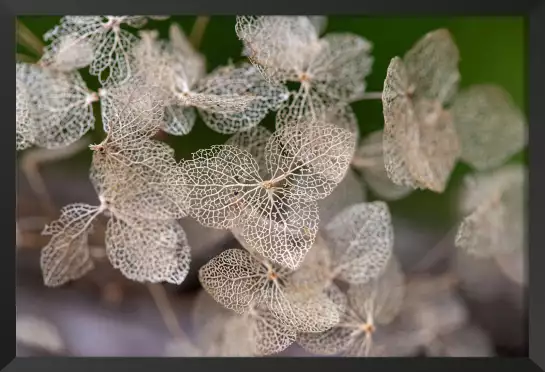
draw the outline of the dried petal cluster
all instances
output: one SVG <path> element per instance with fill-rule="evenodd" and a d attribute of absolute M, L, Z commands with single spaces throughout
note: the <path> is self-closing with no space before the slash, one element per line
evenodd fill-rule
<path fill-rule="evenodd" d="M 348 33 L 330 33 L 320 38 L 322 27 L 317 22 L 323 22 L 319 19 L 303 16 L 239 16 L 237 20 L 236 29 L 237 35 L 244 43 L 244 53 L 269 82 L 276 82 L 280 83 L 293 82 L 300 84 L 299 89 L 293 92 L 291 102 L 282 109 L 277 127 L 286 122 L 297 121 L 303 119 L 321 119 L 333 106 L 344 105 L 359 99 L 366 89 L 365 78 L 371 71 L 373 59 L 370 55 L 371 43 L 360 36 Z"/>
<path fill-rule="evenodd" d="M 35 145 L 47 148 L 57 148 L 69 145 L 79 139 L 94 127 L 95 119 L 93 113 L 92 103 L 98 100 L 98 96 L 87 88 L 83 80 L 77 71 L 67 72 L 61 72 L 27 63 L 17 63 L 16 69 L 17 93 L 17 139 L 18 149 L 23 149 Z"/>
<path fill-rule="evenodd" d="M 160 105 L 155 104 L 150 92 L 141 91 L 137 86 L 132 90 L 122 90 L 117 100 L 120 104 L 111 107 L 112 116 L 107 137 L 100 144 L 90 146 L 94 152 L 90 176 L 100 201 L 100 206 L 73 204 L 62 209 L 60 218 L 43 231 L 53 236 L 42 252 L 41 262 L 45 284 L 52 286 L 57 286 L 83 275 L 92 268 L 87 239 L 97 217 L 104 213 L 108 218 L 105 241 L 107 255 L 112 265 L 132 280 L 154 282 L 164 281 L 179 284 L 184 280 L 189 270 L 190 250 L 185 233 L 176 219 L 185 216 L 185 212 L 179 201 L 178 191 L 172 186 L 178 175 L 173 150 L 165 144 L 151 139 L 161 122 L 163 112 Z"/>
<path fill-rule="evenodd" d="M 179 219 L 189 215 L 205 227 L 230 230 L 243 247 L 224 250 L 199 269 L 199 279 L 204 289 L 194 311 L 194 322 L 201 331 L 196 343 L 187 342 L 190 354 L 204 356 L 259 356 L 280 353 L 295 342 L 314 354 L 355 356 L 402 355 L 422 346 L 431 354 L 457 353 L 430 346 L 442 336 L 456 346 L 455 326 L 466 325 L 466 315 L 452 295 L 413 284 L 406 287 L 404 274 L 393 252 L 394 235 L 389 206 L 383 201 L 366 202 L 365 187 L 386 201 L 403 198 L 418 188 L 443 193 L 458 159 L 478 170 L 490 172 L 469 175 L 461 203 L 464 216 L 456 237 L 456 246 L 476 255 L 497 257 L 522 250 L 524 243 L 524 166 L 501 166 L 527 144 L 525 119 L 504 90 L 490 85 L 478 85 L 459 92 L 458 49 L 447 29 L 429 32 L 401 58 L 393 57 L 387 71 L 382 94 L 384 129 L 372 133 L 358 145 L 360 126 L 350 103 L 365 98 L 366 80 L 373 63 L 372 44 L 361 36 L 345 33 L 325 33 L 328 18 L 320 16 L 238 16 L 235 28 L 249 62 L 224 65 L 207 72 L 205 56 L 196 49 L 178 25 L 171 24 L 168 40 L 160 39 L 157 30 L 128 31 L 164 16 L 67 16 L 43 37 L 50 42 L 38 64 L 19 63 L 16 68 L 17 150 L 34 146 L 54 148 L 70 145 L 94 127 L 93 103 L 99 101 L 105 137 L 92 150 L 90 178 L 99 200 L 98 205 L 75 203 L 62 207 L 59 218 L 45 227 L 43 234 L 52 236 L 40 255 L 45 285 L 58 286 L 81 277 L 94 268 L 88 240 L 100 223 L 105 229 L 106 258 L 127 278 L 141 282 L 182 283 L 189 271 L 191 249 Z M 232 136 L 223 144 L 195 151 L 190 159 L 177 161 L 173 148 L 155 138 L 160 131 L 173 135 L 187 135 L 193 128 L 198 117 L 214 131 Z M 96 93 L 88 90 L 78 70 L 86 66 L 102 85 Z M 276 112 L 274 133 L 259 125 L 270 112 Z M 170 353 L 178 354 L 180 344 L 173 344 Z"/>
<path fill-rule="evenodd" d="M 284 127 L 271 135 L 259 129 L 240 134 L 241 138 L 232 142 L 244 146 L 246 135 L 260 141 L 246 149 L 229 145 L 214 146 L 208 149 L 200 150 L 193 154 L 193 159 L 183 162 L 184 176 L 187 189 L 187 199 L 188 213 L 206 226 L 224 229 L 240 228 L 242 236 L 252 250 L 281 265 L 294 269 L 300 265 L 311 246 L 318 229 L 319 219 L 317 201 L 329 195 L 346 174 L 353 150 L 353 135 L 348 131 L 328 123 L 310 123 L 303 122 Z M 258 153 L 255 158 L 251 152 Z"/>
<path fill-rule="evenodd" d="M 41 64 L 62 71 L 70 71 L 89 66 L 90 73 L 97 76 L 101 83 L 120 83 L 131 77 L 131 49 L 138 39 L 137 37 L 122 27 L 126 25 L 135 28 L 143 27 L 148 19 L 144 16 L 66 16 L 61 19 L 60 24 L 45 34 L 43 38 L 51 43 L 45 48 Z"/>
<path fill-rule="evenodd" d="M 255 126 L 271 111 L 277 111 L 288 97 L 287 89 L 280 84 L 269 84 L 263 79 L 258 70 L 249 64 L 229 65 L 217 68 L 209 74 L 205 75 L 205 59 L 191 47 L 185 36 L 178 27 L 172 26 L 170 30 L 170 41 L 157 40 L 157 33 L 150 32 L 142 33 L 142 38 L 134 49 L 135 71 L 147 80 L 161 86 L 166 103 L 165 131 L 176 135 L 187 134 L 194 125 L 197 110 L 207 126 L 220 133 L 231 134 L 249 129 Z"/>
<path fill-rule="evenodd" d="M 402 59 L 398 57 L 393 58 L 388 68 L 382 98 L 385 123 L 383 137 L 383 151 L 386 169 L 389 177 L 396 185 L 414 188 L 429 189 L 438 192 L 443 192 L 452 170 L 458 159 L 460 152 L 460 145 L 451 114 L 443 108 L 456 90 L 460 75 L 458 71 L 459 52 L 448 31 L 441 29 L 427 34 L 412 47 Z"/>
<path fill-rule="evenodd" d="M 509 165 L 494 171 L 467 176 L 461 202 L 462 211 L 465 215 L 458 229 L 455 242 L 457 246 L 477 256 L 489 256 L 523 250 L 526 233 L 525 216 L 526 212 L 525 203 L 525 194 L 526 172 L 523 166 L 517 165 Z"/>

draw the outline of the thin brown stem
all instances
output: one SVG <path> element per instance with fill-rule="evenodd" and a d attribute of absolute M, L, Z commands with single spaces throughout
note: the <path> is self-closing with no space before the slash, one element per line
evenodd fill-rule
<path fill-rule="evenodd" d="M 34 53 L 36 56 L 41 57 L 43 53 L 44 43 L 18 19 L 16 19 L 16 28 L 17 42 L 25 47 L 30 51 Z"/>
<path fill-rule="evenodd" d="M 48 217 L 52 220 L 56 218 L 57 209 L 51 198 L 39 169 L 39 165 L 49 162 L 66 159 L 72 156 L 78 152 L 88 147 L 90 141 L 86 138 L 83 138 L 78 141 L 68 146 L 57 149 L 53 149 L 33 148 L 24 153 L 21 160 L 21 168 L 27 179 L 32 190 L 39 199 L 43 209 Z"/>
<path fill-rule="evenodd" d="M 415 272 L 424 270 L 430 267 L 437 262 L 448 252 L 447 248 L 451 246 L 450 244 L 444 244 L 454 240 L 454 236 L 457 230 L 457 226 L 453 226 L 443 237 L 443 238 L 424 254 L 412 267 L 409 271 L 411 272 Z"/>
<path fill-rule="evenodd" d="M 361 95 L 360 98 L 362 100 L 378 100 L 382 99 L 382 92 L 367 92 Z"/>
<path fill-rule="evenodd" d="M 167 328 L 173 337 L 177 339 L 183 339 L 185 335 L 181 328 L 171 303 L 164 288 L 161 284 L 153 283 L 147 283 L 147 287 L 160 313 L 164 323 Z"/>
<path fill-rule="evenodd" d="M 199 49 L 207 26 L 210 20 L 210 16 L 198 16 L 196 19 L 191 31 L 189 38 L 189 40 L 195 49 Z"/>
<path fill-rule="evenodd" d="M 37 60 L 33 57 L 20 53 L 16 53 L 16 61 L 18 62 L 35 63 L 36 61 Z"/>

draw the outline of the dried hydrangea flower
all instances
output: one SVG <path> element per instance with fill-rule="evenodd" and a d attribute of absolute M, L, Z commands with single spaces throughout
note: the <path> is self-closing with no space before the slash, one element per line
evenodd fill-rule
<path fill-rule="evenodd" d="M 292 269 L 297 268 L 310 248 L 318 228 L 318 213 L 316 201 L 329 195 L 346 173 L 353 149 L 353 135 L 347 131 L 325 123 L 308 125 L 304 123 L 279 129 L 267 141 L 264 154 L 266 169 L 260 169 L 256 159 L 247 151 L 234 146 L 222 145 L 200 150 L 193 154 L 193 159 L 182 163 L 184 176 L 187 187 L 187 211 L 203 225 L 223 229 L 241 228 L 243 237 L 252 248 L 267 258 Z"/>
<path fill-rule="evenodd" d="M 149 138 L 157 133 L 161 128 L 164 117 L 163 102 L 160 88 L 155 85 L 152 85 L 140 77 L 134 76 L 121 84 L 117 84 L 107 85 L 99 89 L 98 94 L 101 101 L 101 114 L 104 131 L 107 132 L 107 138 L 102 142 L 111 141 L 117 141 L 117 138 L 127 141 L 136 141 L 142 138 Z M 114 122 L 114 128 L 110 132 L 110 121 Z"/>
<path fill-rule="evenodd" d="M 161 282 L 165 281 L 169 283 L 181 284 L 189 272 L 190 256 L 190 250 L 185 233 L 180 224 L 174 220 L 145 220 L 117 213 L 112 211 L 112 216 L 108 222 L 106 233 L 106 251 L 113 267 L 120 270 L 126 278 L 141 282 Z"/>
<path fill-rule="evenodd" d="M 423 98 L 416 101 L 408 72 L 400 58 L 395 57 L 390 64 L 384 84 L 382 99 L 384 111 L 383 154 L 387 175 L 396 185 L 414 188 L 427 189 L 440 193 L 445 190 L 447 182 L 460 154 L 460 147 L 455 127 L 450 113 L 444 109 L 440 101 Z"/>
<path fill-rule="evenodd" d="M 66 70 L 82 68 L 90 64 L 90 73 L 97 76 L 102 84 L 123 81 L 131 76 L 130 57 L 130 48 L 139 39 L 125 29 L 121 28 L 122 25 L 138 28 L 143 26 L 148 20 L 143 16 L 64 16 L 58 25 L 44 35 L 44 39 L 51 42 L 45 49 L 41 64 L 46 66 L 51 65 L 55 68 Z"/>
<path fill-rule="evenodd" d="M 403 198 L 408 195 L 414 190 L 411 187 L 398 185 L 392 182 L 389 177 L 385 167 L 383 151 L 383 131 L 379 130 L 372 133 L 362 140 L 351 163 L 352 167 L 361 173 L 363 179 L 373 192 L 373 193 L 386 200 L 397 200 Z"/>
<path fill-rule="evenodd" d="M 459 78 L 458 66 L 459 56 L 458 50 L 448 31 L 441 29 L 427 34 L 410 49 L 402 59 L 398 57 L 393 58 L 388 68 L 382 96 L 385 124 L 383 138 L 385 166 L 390 179 L 397 185 L 415 188 L 429 189 L 436 192 L 443 192 L 460 153 L 460 147 L 452 116 L 443 107 L 456 91 Z"/>
<path fill-rule="evenodd" d="M 225 356 L 229 357 L 238 356 L 247 356 L 245 357 L 272 355 L 283 351 L 295 341 L 296 332 L 282 323 L 267 309 L 263 306 L 250 305 L 249 310 L 243 314 L 238 314 L 225 308 L 216 302 L 206 291 L 201 291 L 197 297 L 193 310 L 193 323 L 198 339 L 199 348 L 205 351 L 205 356 Z"/>
<path fill-rule="evenodd" d="M 338 322 L 339 318 L 337 307 L 325 294 L 305 289 L 305 284 L 301 285 L 292 275 L 294 271 L 281 267 L 259 256 L 255 253 L 240 249 L 230 249 L 223 252 L 211 260 L 199 270 L 199 279 L 205 290 L 218 302 L 227 308 L 243 315 L 254 309 L 263 307 L 286 327 L 300 332 L 320 332 L 328 329 Z"/>
<path fill-rule="evenodd" d="M 127 278 L 142 282 L 167 282 L 181 284 L 189 272 L 190 250 L 183 228 L 174 220 L 148 220 L 125 214 L 101 196 L 101 203 L 98 207 L 79 203 L 68 205 L 61 210 L 61 217 L 45 228 L 43 234 L 52 236 L 50 242 L 42 249 L 40 261 L 45 285 L 54 287 L 82 277 L 94 267 L 88 244 L 88 235 L 92 232 L 93 222 L 101 213 L 110 216 L 106 231 L 106 252 L 113 267 L 119 269 Z"/>
<path fill-rule="evenodd" d="M 509 95 L 503 88 L 493 85 L 475 85 L 464 90 L 456 96 L 450 108 L 461 144 L 461 160 L 469 164 L 479 171 L 487 170 L 500 166 L 516 153 L 522 150 L 527 145 L 527 130 L 525 117 L 521 111 L 514 103 Z"/>
<path fill-rule="evenodd" d="M 525 189 L 526 171 L 523 165 L 509 165 L 492 172 L 467 176 L 461 202 L 462 212 L 466 215 L 459 227 L 455 240 L 456 246 L 478 256 L 489 256 L 523 250 L 525 242 Z"/>
<path fill-rule="evenodd" d="M 41 147 L 50 148 L 64 147 L 78 140 L 94 127 L 95 120 L 92 107 L 92 103 L 98 100 L 98 95 L 88 89 L 78 72 L 66 73 L 58 72 L 32 64 L 18 63 L 16 70 L 18 85 L 25 90 L 28 98 L 27 104 L 30 116 L 26 126 L 27 138 L 31 138 L 33 144 Z"/>
<path fill-rule="evenodd" d="M 51 235 L 51 239 L 47 245 L 42 249 L 40 263 L 43 275 L 44 285 L 53 287 L 61 285 L 73 280 L 79 279 L 93 269 L 94 265 L 89 251 L 88 240 L 88 236 L 92 231 L 92 221 L 104 211 L 99 207 L 89 205 L 80 203 L 75 203 L 62 208 L 60 218 L 44 228 L 42 234 L 47 235 Z"/>
<path fill-rule="evenodd" d="M 373 341 L 376 333 L 380 333 L 382 326 L 386 325 L 394 320 L 401 308 L 404 295 L 404 276 L 394 256 L 392 256 L 390 262 L 381 276 L 366 284 L 350 286 L 346 294 L 347 304 L 339 323 L 329 330 L 321 333 L 304 333 L 298 334 L 297 342 L 308 351 L 318 354 L 328 355 L 341 353 L 347 356 L 367 356 L 374 355 L 380 351 L 373 347 Z"/>
<path fill-rule="evenodd" d="M 135 46 L 135 69 L 148 80 L 158 82 L 164 92 L 166 101 L 165 130 L 173 134 L 187 134 L 195 123 L 197 109 L 206 125 L 215 131 L 226 134 L 230 134 L 249 129 L 255 126 L 271 111 L 276 111 L 289 96 L 286 88 L 279 84 L 268 84 L 262 77 L 257 69 L 249 64 L 244 63 L 237 66 L 231 65 L 217 68 L 208 75 L 204 75 L 204 58 L 193 49 L 179 28 L 171 28 L 171 41 L 167 43 L 157 39 L 158 34 L 144 33 L 141 42 Z"/>
<path fill-rule="evenodd" d="M 305 118 L 320 119 L 325 110 L 338 102 L 346 103 L 359 99 L 366 86 L 364 79 L 371 71 L 373 59 L 369 54 L 372 45 L 360 36 L 348 33 L 330 33 L 320 39 L 316 28 L 309 17 L 303 16 L 238 16 L 236 27 L 237 36 L 243 41 L 249 59 L 261 72 L 269 82 L 293 82 L 300 83 L 300 89 L 294 93 L 292 102 L 285 109 L 283 116 L 287 121 Z"/>
<path fill-rule="evenodd" d="M 351 284 L 364 284 L 380 275 L 389 261 L 392 253 L 394 238 L 393 227 L 389 210 L 387 204 L 381 201 L 356 204 L 345 209 L 335 216 L 324 229 L 324 238 L 331 251 L 334 277 Z"/>

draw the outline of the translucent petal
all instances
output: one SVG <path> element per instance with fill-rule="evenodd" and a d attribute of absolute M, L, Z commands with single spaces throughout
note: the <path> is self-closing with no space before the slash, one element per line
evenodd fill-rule
<path fill-rule="evenodd" d="M 318 294 L 314 291 L 306 292 L 300 290 L 290 282 L 290 271 L 275 266 L 266 261 L 244 250 L 231 249 L 223 252 L 210 261 L 200 269 L 199 276 L 201 283 L 207 292 L 217 301 L 226 307 L 241 314 L 251 313 L 251 309 L 257 306 L 265 306 L 279 320 L 287 327 L 294 328 L 299 331 L 318 332 L 326 330 L 338 322 L 338 308 L 325 294 Z"/>
<path fill-rule="evenodd" d="M 48 244 L 42 249 L 41 254 L 40 263 L 43 275 L 45 285 L 52 287 L 59 286 L 73 280 L 80 278 L 94 268 L 88 247 L 88 236 L 92 229 L 92 221 L 102 211 L 97 207 L 80 203 L 76 203 L 62 207 L 59 219 L 54 221 L 44 229 L 43 234 L 52 236 Z"/>
<path fill-rule="evenodd" d="M 489 85 L 474 85 L 457 95 L 450 109 L 461 143 L 461 159 L 469 164 L 477 170 L 485 170 L 497 167 L 506 162 L 510 157 L 524 148 L 527 143 L 527 132 L 526 121 L 522 112 L 514 103 L 508 93 L 499 86 Z"/>
<path fill-rule="evenodd" d="M 403 58 L 409 76 L 414 87 L 414 96 L 418 99 L 422 99 L 437 100 L 443 104 L 449 101 L 453 96 L 456 91 L 460 76 L 458 65 L 460 58 L 458 49 L 449 31 L 445 29 L 438 29 L 427 34 L 423 37 L 407 52 Z"/>
<path fill-rule="evenodd" d="M 185 177 L 188 187 L 187 203 L 190 214 L 202 224 L 209 227 L 228 229 L 237 225 L 243 211 L 249 205 L 256 205 L 255 201 L 260 188 L 259 166 L 249 153 L 236 147 L 224 145 L 199 150 L 193 153 L 193 158 L 182 163 Z"/>
<path fill-rule="evenodd" d="M 248 58 L 261 72 L 268 81 L 281 81 L 290 80 L 305 68 L 319 46 L 317 45 L 318 37 L 315 27 L 307 16 L 237 16 L 237 22 L 235 28 L 237 35 L 243 42 L 248 52 Z"/>
<path fill-rule="evenodd" d="M 348 301 L 351 308 L 358 313 L 361 318 L 367 321 L 372 321 L 381 324 L 388 324 L 396 317 L 402 306 L 405 294 L 405 279 L 398 262 L 396 258 L 392 255 L 383 273 L 377 278 L 365 284 L 351 285 L 347 292 Z"/>
<path fill-rule="evenodd" d="M 93 128 L 95 119 L 93 114 L 92 103 L 98 99 L 95 93 L 88 90 L 78 72 L 68 73 L 63 73 L 39 67 L 31 64 L 17 63 L 17 79 L 27 92 L 29 101 L 30 119 L 27 129 L 30 133 L 33 143 L 41 147 L 52 148 L 63 147 L 75 142 Z"/>
<path fill-rule="evenodd" d="M 338 272 L 338 278 L 352 284 L 363 284 L 380 276 L 391 256 L 393 247 L 394 236 L 390 213 L 387 204 L 380 201 L 356 204 L 343 210 L 325 227 L 325 236 L 333 256 L 333 266 Z"/>
<path fill-rule="evenodd" d="M 135 281 L 156 283 L 164 281 L 175 284 L 181 284 L 188 274 L 190 261 L 190 250 L 185 233 L 177 221 L 173 220 L 162 221 L 137 219 L 133 217 L 114 215 L 108 222 L 106 233 L 106 250 L 113 267 L 120 270 L 125 277 Z"/>
<path fill-rule="evenodd" d="M 410 95 L 410 87 L 406 69 L 399 58 L 394 58 L 389 66 L 382 96 L 385 122 L 383 138 L 385 165 L 389 177 L 396 185 L 428 189 L 439 193 L 443 192 L 460 152 L 458 137 L 450 114 L 443 109 L 439 101 L 421 100 L 414 102 Z"/>
<path fill-rule="evenodd" d="M 73 34 L 68 34 L 60 37 L 54 42 L 45 47 L 44 53 L 39 63 L 43 66 L 64 72 L 70 72 L 90 65 L 94 58 L 94 52 L 93 45 L 89 40 L 78 38 L 78 36 Z"/>
<path fill-rule="evenodd" d="M 272 134 L 269 130 L 262 126 L 258 125 L 246 131 L 239 132 L 230 137 L 224 144 L 234 146 L 247 151 L 251 154 L 259 166 L 261 178 L 271 177 L 267 174 L 266 163 L 266 146 Z"/>
<path fill-rule="evenodd" d="M 252 310 L 249 321 L 249 328 L 251 339 L 255 346 L 255 353 L 258 355 L 269 355 L 278 353 L 289 347 L 296 340 L 296 331 L 286 325 L 275 316 L 266 308 L 262 306 Z"/>
<path fill-rule="evenodd" d="M 194 49 L 187 37 L 177 23 L 172 23 L 169 29 L 169 35 L 170 43 L 169 45 L 179 67 L 183 69 L 183 75 L 189 87 L 192 87 L 200 79 L 206 75 L 206 61 L 205 56 L 198 51 Z"/>
<path fill-rule="evenodd" d="M 266 290 L 262 283 L 267 281 L 267 272 L 261 264 L 257 261 L 246 251 L 238 249 L 228 249 L 212 259 L 199 269 L 199 279 L 203 287 L 214 299 L 225 307 L 238 313 L 242 313 L 246 312 L 253 301 L 258 301 L 263 294 L 259 292 Z"/>
<path fill-rule="evenodd" d="M 127 141 L 137 141 L 143 138 L 149 138 L 157 133 L 159 129 L 163 126 L 164 116 L 164 105 L 163 96 L 159 87 L 150 84 L 142 78 L 134 76 L 122 84 L 105 86 L 98 91 L 101 99 L 101 111 L 104 130 L 109 133 L 107 139 L 113 142 L 117 142 L 118 146 L 124 146 Z M 111 131 L 110 126 L 114 126 Z"/>
<path fill-rule="evenodd" d="M 353 328 L 340 326 L 336 326 L 324 332 L 320 333 L 299 333 L 297 336 L 297 343 L 309 352 L 321 355 L 335 355 L 346 349 L 354 339 L 355 333 Z M 347 321 L 346 316 L 343 315 L 340 320 L 341 324 Z"/>
<path fill-rule="evenodd" d="M 309 64 L 306 73 L 308 77 L 309 84 L 319 91 L 342 102 L 350 102 L 359 99 L 366 89 L 365 77 L 370 74 L 373 62 L 373 58 L 370 54 L 372 47 L 371 43 L 359 35 L 347 33 L 329 33 L 319 40 L 321 48 Z"/>
<path fill-rule="evenodd" d="M 488 256 L 522 250 L 526 240 L 525 209 L 525 194 L 526 172 L 522 165 L 511 165 L 499 169 L 493 172 L 485 173 L 467 177 L 461 201 L 462 209 L 467 213 L 459 227 L 455 240 L 456 246 L 478 256 Z"/>
<path fill-rule="evenodd" d="M 183 186 L 179 186 L 180 176 L 174 156 L 173 149 L 166 144 L 155 140 L 143 140 L 133 145 L 128 145 L 121 148 L 113 148 L 107 145 L 102 151 L 98 150 L 94 153 L 91 172 L 91 179 L 99 196 L 107 202 L 112 211 L 138 218 L 165 220 L 183 218 L 186 214 L 186 209 L 184 203 L 184 191 Z"/>
<path fill-rule="evenodd" d="M 389 177 L 384 164 L 383 147 L 383 131 L 379 130 L 372 133 L 364 138 L 357 150 L 354 158 L 351 163 L 352 167 L 361 172 L 363 179 L 368 186 L 372 189 L 373 193 L 386 200 L 397 200 L 403 198 L 411 193 L 413 189 L 411 187 L 399 186 L 392 182 Z"/>
<path fill-rule="evenodd" d="M 270 111 L 276 111 L 289 97 L 288 90 L 283 85 L 267 83 L 256 68 L 249 64 L 245 63 L 237 67 L 233 66 L 220 67 L 201 80 L 193 90 L 200 95 L 189 95 L 187 102 L 197 107 L 204 121 L 211 129 L 224 134 L 230 134 L 249 129 L 259 124 Z"/>
<path fill-rule="evenodd" d="M 286 125 L 274 132 L 266 148 L 266 154 L 269 172 L 276 179 L 284 177 L 287 183 L 294 186 L 292 192 L 306 199 L 321 199 L 330 194 L 333 190 L 343 179 L 348 169 L 355 143 L 354 135 L 348 131 L 330 124 L 319 122 L 300 122 Z"/>
<path fill-rule="evenodd" d="M 300 291 L 295 288 L 282 291 L 275 290 L 268 293 L 266 300 L 269 308 L 276 317 L 284 322 L 288 327 L 292 327 L 298 332 L 322 332 L 331 328 L 339 322 L 339 310 L 337 306 L 325 293 L 317 294 L 313 291 L 309 293 L 304 291 Z"/>
<path fill-rule="evenodd" d="M 318 222 L 319 218 L 318 207 L 315 201 L 305 201 L 296 197 L 284 196 L 278 193 L 270 193 L 270 199 L 266 204 L 250 210 L 245 213 L 241 234 L 243 238 L 251 248 L 268 259 L 290 269 L 295 269 L 302 263 L 305 256 L 310 249 L 315 236 L 318 230 Z"/>
<path fill-rule="evenodd" d="M 394 184 L 407 187 L 416 188 L 415 182 L 409 170 L 409 164 L 416 156 L 416 149 L 419 143 L 418 128 L 414 123 L 415 119 L 415 114 L 410 100 L 407 94 L 409 87 L 409 78 L 405 66 L 400 58 L 394 57 L 391 61 L 388 68 L 382 95 L 383 110 L 385 122 L 383 136 L 383 153 L 385 166 L 388 176 Z"/>
<path fill-rule="evenodd" d="M 325 198 L 318 201 L 320 220 L 320 227 L 324 227 L 328 223 L 340 212 L 345 208 L 351 205 L 364 202 L 366 201 L 366 189 L 364 184 L 358 178 L 354 171 L 349 170 L 343 179 L 330 195 Z"/>
<path fill-rule="evenodd" d="M 71 50 L 78 51 L 78 57 L 83 59 L 75 64 L 78 65 L 89 62 L 89 48 L 93 49 L 93 57 L 90 66 L 90 73 L 97 76 L 102 84 L 113 82 L 121 82 L 130 77 L 130 49 L 138 38 L 120 27 L 123 23 L 133 26 L 141 26 L 145 18 L 138 16 L 134 17 L 120 16 L 64 16 L 61 20 L 59 25 L 45 34 L 44 39 L 52 42 L 45 50 L 44 61 L 55 61 L 59 55 L 62 57 L 71 54 L 72 63 L 74 57 Z M 83 50 L 85 54 L 80 57 L 79 52 Z"/>

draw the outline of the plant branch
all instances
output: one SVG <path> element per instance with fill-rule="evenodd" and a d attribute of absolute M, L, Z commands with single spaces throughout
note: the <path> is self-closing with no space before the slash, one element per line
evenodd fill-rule
<path fill-rule="evenodd" d="M 199 49 L 203 38 L 204 33 L 208 24 L 210 20 L 210 16 L 198 16 L 196 19 L 191 31 L 189 38 L 189 40 L 195 49 Z"/>

